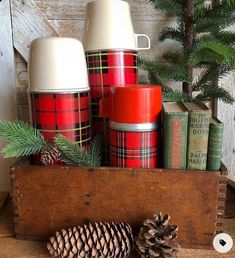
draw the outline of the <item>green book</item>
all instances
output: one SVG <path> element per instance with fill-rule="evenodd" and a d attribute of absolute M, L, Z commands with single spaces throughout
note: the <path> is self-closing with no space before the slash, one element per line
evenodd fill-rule
<path fill-rule="evenodd" d="M 188 126 L 188 113 L 184 106 L 180 103 L 163 103 L 163 111 L 164 109 L 163 116 L 164 121 L 163 126 L 164 126 L 163 137 L 163 164 L 164 168 L 175 169 L 186 169 L 187 142 Z"/>
<path fill-rule="evenodd" d="M 214 117 L 211 119 L 210 126 L 209 135 L 208 152 L 207 169 L 210 170 L 219 170 L 220 168 L 221 154 L 223 138 L 223 131 L 224 127 L 223 123 L 218 120 L 218 119 Z"/>
<path fill-rule="evenodd" d="M 206 170 L 207 166 L 208 139 L 209 137 L 209 128 L 210 120 L 212 116 L 212 112 L 207 106 L 202 103 L 198 102 L 192 102 L 188 103 L 184 103 L 184 105 L 189 112 L 188 138 L 188 142 L 187 165 L 187 169 L 194 170 Z"/>

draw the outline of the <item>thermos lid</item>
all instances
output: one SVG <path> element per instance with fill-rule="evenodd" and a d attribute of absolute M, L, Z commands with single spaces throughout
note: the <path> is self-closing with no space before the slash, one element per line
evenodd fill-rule
<path fill-rule="evenodd" d="M 101 116 L 104 114 L 109 117 L 111 123 L 137 124 L 148 124 L 155 123 L 159 122 L 160 117 L 162 108 L 162 93 L 161 86 L 157 85 L 123 85 L 125 86 L 113 87 L 111 89 L 111 93 L 110 98 L 107 105 L 102 105 L 102 101 L 100 108 L 107 109 L 100 112 Z"/>
<path fill-rule="evenodd" d="M 136 50 L 138 49 L 135 35 L 131 18 L 129 3 L 125 1 L 117 0 L 95 0 L 89 2 L 86 7 L 86 16 L 84 29 L 83 34 L 83 44 L 86 51 L 92 51 L 112 49 L 129 49 Z"/>
<path fill-rule="evenodd" d="M 32 92 L 77 92 L 88 91 L 89 89 L 87 69 L 83 46 L 79 40 L 73 38 L 59 37 L 50 37 L 48 38 L 40 38 L 33 41 L 30 46 L 29 67 L 29 90 Z"/>

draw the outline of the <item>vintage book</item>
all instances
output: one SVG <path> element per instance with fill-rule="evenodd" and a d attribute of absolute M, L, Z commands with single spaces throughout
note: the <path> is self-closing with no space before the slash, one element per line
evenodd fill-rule
<path fill-rule="evenodd" d="M 164 125 L 163 138 L 164 136 L 163 145 L 163 164 L 164 168 L 175 169 L 186 169 L 187 142 L 188 128 L 188 113 L 185 107 L 180 103 L 163 103 L 164 114 L 163 112 Z"/>
<path fill-rule="evenodd" d="M 188 138 L 188 142 L 187 165 L 187 169 L 196 170 L 206 170 L 207 164 L 208 141 L 209 135 L 209 126 L 212 115 L 211 110 L 207 106 L 200 102 L 191 102 L 189 103 L 184 103 L 184 105 L 189 112 L 189 117 Z"/>
<path fill-rule="evenodd" d="M 220 169 L 221 155 L 222 146 L 223 138 L 223 131 L 224 127 L 223 123 L 218 120 L 217 118 L 213 117 L 211 120 L 209 130 L 209 137 L 208 150 L 207 169 L 210 170 L 218 170 Z"/>

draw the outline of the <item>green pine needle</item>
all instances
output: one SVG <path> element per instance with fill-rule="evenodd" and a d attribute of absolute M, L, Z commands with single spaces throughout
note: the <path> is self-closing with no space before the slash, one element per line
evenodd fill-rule
<path fill-rule="evenodd" d="M 167 102 L 181 102 L 188 101 L 188 99 L 187 94 L 181 91 L 176 91 L 178 90 L 174 91 L 164 92 L 163 97 L 164 101 Z"/>
<path fill-rule="evenodd" d="M 183 11 L 182 2 L 181 0 L 148 0 L 149 2 L 153 4 L 155 9 L 158 11 L 172 15 L 181 15 Z"/>
<path fill-rule="evenodd" d="M 184 43 L 184 35 L 182 31 L 181 32 L 179 28 L 175 28 L 167 27 L 163 29 L 160 35 L 159 40 L 162 41 L 169 39 L 174 40 L 182 44 Z"/>
<path fill-rule="evenodd" d="M 234 99 L 227 90 L 221 87 L 220 87 L 213 85 L 207 85 L 207 87 L 204 87 L 202 91 L 195 97 L 195 100 L 204 101 L 212 101 L 210 100 L 218 99 L 228 104 L 233 104 L 234 100 Z"/>
<path fill-rule="evenodd" d="M 67 165 L 87 167 L 96 167 L 100 166 L 101 160 L 101 148 L 102 144 L 100 138 L 98 137 L 95 138 L 90 145 L 90 146 L 87 152 L 85 149 L 74 142 L 66 138 L 65 136 L 58 134 L 55 138 L 55 142 L 57 145 L 62 154 L 62 159 Z"/>
<path fill-rule="evenodd" d="M 213 56 L 214 62 L 215 62 L 217 58 L 217 61 L 220 65 L 220 63 L 229 65 L 233 65 L 235 62 L 235 49 L 226 44 L 223 43 L 217 40 L 210 36 L 204 36 L 197 40 L 197 41 L 194 48 L 193 49 L 190 58 L 193 65 L 197 64 L 201 62 L 212 61 L 211 59 Z M 208 53 L 209 58 L 206 57 L 208 56 L 204 53 Z"/>
<path fill-rule="evenodd" d="M 88 154 L 90 157 L 90 167 L 97 167 L 101 165 L 101 151 L 102 141 L 102 137 L 99 135 L 97 135 L 91 142 L 89 148 Z"/>
<path fill-rule="evenodd" d="M 26 156 L 40 152 L 43 147 L 46 146 L 46 142 L 43 137 L 39 130 L 36 129 L 27 123 L 22 121 L 16 121 L 12 122 L 10 121 L 0 121 L 0 138 L 4 139 L 10 142 L 5 146 L 1 152 L 1 153 L 4 158 L 8 158 Z"/>
<path fill-rule="evenodd" d="M 159 81 L 166 80 L 170 80 L 182 82 L 181 81 L 187 82 L 191 82 L 191 78 L 188 78 L 187 72 L 186 69 L 186 65 L 185 67 L 181 67 L 177 65 L 170 65 L 162 64 L 152 61 L 148 59 L 144 59 L 140 57 L 138 59 L 138 63 L 140 67 L 141 68 L 149 73 L 151 77 L 149 78 L 153 78 L 153 74 L 155 74 L 155 75 L 158 80 L 156 83 L 157 85 L 159 82 Z"/>

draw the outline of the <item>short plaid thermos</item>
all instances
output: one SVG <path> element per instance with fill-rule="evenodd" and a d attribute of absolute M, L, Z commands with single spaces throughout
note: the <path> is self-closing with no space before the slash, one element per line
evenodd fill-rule
<path fill-rule="evenodd" d="M 33 126 L 41 131 L 47 141 L 52 140 L 55 134 L 59 133 L 76 142 L 82 146 L 88 146 L 90 139 L 90 95 L 84 49 L 80 41 L 72 38 L 53 37 L 37 39 L 33 41 L 30 48 L 29 65 L 29 87 L 31 122 Z"/>
<path fill-rule="evenodd" d="M 127 85 L 124 87 L 112 87 L 110 98 L 104 99 L 100 101 L 100 117 L 109 117 L 110 121 L 109 126 L 110 132 L 109 136 L 110 146 L 110 160 L 111 166 L 123 167 L 146 168 L 154 168 L 159 166 L 160 158 L 160 123 L 162 107 L 162 95 L 160 86 L 134 85 Z"/>
<path fill-rule="evenodd" d="M 95 0 L 88 3 L 86 9 L 86 19 L 83 37 L 83 42 L 86 53 L 87 64 L 88 68 L 88 76 L 91 89 L 92 121 L 92 127 L 94 134 L 100 133 L 104 135 L 105 163 L 107 165 L 108 145 L 108 125 L 107 118 L 99 118 L 99 102 L 101 98 L 108 97 L 110 93 L 110 87 L 112 86 L 130 84 L 136 84 L 138 80 L 137 63 L 137 55 L 139 49 L 150 49 L 150 40 L 145 34 L 135 34 L 133 28 L 131 18 L 129 5 L 126 1 L 116 0 Z M 148 43 L 146 48 L 139 48 L 137 42 L 139 37 L 144 37 Z"/>

